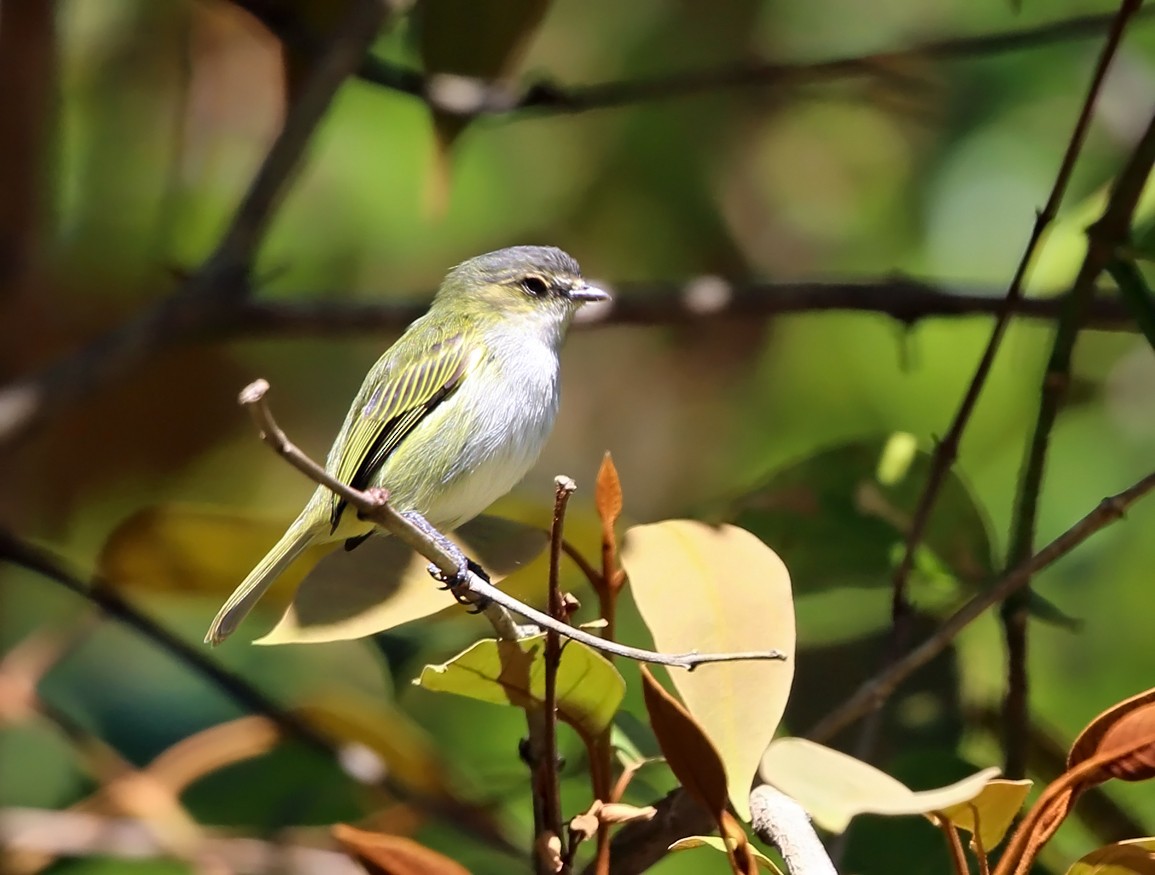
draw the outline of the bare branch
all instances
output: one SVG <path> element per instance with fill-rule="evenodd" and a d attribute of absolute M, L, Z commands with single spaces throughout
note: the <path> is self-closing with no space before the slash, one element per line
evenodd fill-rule
<path fill-rule="evenodd" d="M 358 75 L 365 81 L 418 98 L 438 111 L 466 116 L 486 115 L 518 118 L 530 114 L 571 114 L 661 100 L 669 100 L 718 91 L 753 88 L 790 87 L 869 76 L 897 78 L 893 71 L 904 61 L 953 60 L 996 55 L 1071 40 L 1093 37 L 1111 28 L 1114 16 L 1109 14 L 1079 16 L 1038 26 L 984 35 L 948 38 L 889 52 L 829 59 L 817 62 L 778 62 L 762 60 L 674 73 L 649 79 L 614 81 L 585 85 L 562 85 L 545 80 L 514 86 L 467 77 L 426 77 L 418 71 L 394 65 L 374 57 L 367 58 Z M 263 16 L 270 28 L 284 40 L 291 24 L 283 19 L 274 25 Z M 241 3 L 251 7 L 252 0 Z"/>
<path fill-rule="evenodd" d="M 330 38 L 299 100 L 295 103 L 213 255 L 171 295 L 142 314 L 45 371 L 20 380 L 0 390 L 0 446 L 17 440 L 53 413 L 67 407 L 158 353 L 176 340 L 215 323 L 250 292 L 248 274 L 258 246 L 285 189 L 286 182 L 303 155 L 306 144 L 341 83 L 354 72 L 381 27 L 390 0 L 357 0 Z"/>
<path fill-rule="evenodd" d="M 477 602 L 493 601 L 545 629 L 549 629 L 600 651 L 643 662 L 692 669 L 704 663 L 763 659 L 776 660 L 785 659 L 785 655 L 776 650 L 726 653 L 704 653 L 664 654 L 623 645 L 601 638 L 562 622 L 519 601 L 470 570 L 460 576 L 455 558 L 436 540 L 392 507 L 380 492 L 373 494 L 360 491 L 338 481 L 289 441 L 274 419 L 264 398 L 269 388 L 267 381 L 259 380 L 246 387 L 240 395 L 239 402 L 249 410 L 265 442 L 294 467 L 315 482 L 328 488 L 357 510 L 360 515 L 385 529 L 430 561 L 452 585 L 453 594 Z"/>
<path fill-rule="evenodd" d="M 948 647 L 962 630 L 987 610 L 1027 583 L 1032 575 L 1056 562 L 1101 529 L 1122 518 L 1127 509 L 1155 488 L 1155 473 L 1151 473 L 1124 491 L 1105 499 L 1093 510 L 1028 560 L 1007 573 L 994 585 L 973 597 L 946 620 L 928 639 L 859 687 L 853 695 L 816 725 L 805 737 L 818 741 L 824 741 L 881 705 L 905 679 Z"/>

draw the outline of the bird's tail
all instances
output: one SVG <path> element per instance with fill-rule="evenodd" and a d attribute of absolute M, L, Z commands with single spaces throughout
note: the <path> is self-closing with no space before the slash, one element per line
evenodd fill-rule
<path fill-rule="evenodd" d="M 318 539 L 317 529 L 305 522 L 303 513 L 233 592 L 221 608 L 210 625 L 204 642 L 214 645 L 219 644 L 233 632 L 277 578 L 308 548 Z"/>

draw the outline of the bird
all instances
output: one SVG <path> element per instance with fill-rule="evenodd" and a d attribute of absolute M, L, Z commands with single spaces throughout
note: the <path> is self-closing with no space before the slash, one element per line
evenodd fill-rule
<path fill-rule="evenodd" d="M 471 520 L 512 489 L 534 464 L 552 429 L 559 406 L 559 351 L 575 314 L 585 303 L 610 301 L 610 294 L 586 281 L 575 258 L 553 246 L 513 246 L 468 259 L 449 270 L 426 313 L 413 322 L 369 370 L 326 457 L 326 472 L 356 489 L 385 488 L 391 507 L 405 514 L 416 514 L 437 531 L 450 531 Z M 317 547 L 353 549 L 376 530 L 328 488 L 319 485 L 293 523 L 223 604 L 207 631 L 205 642 L 216 646 L 232 634 L 277 577 L 304 553 Z"/>

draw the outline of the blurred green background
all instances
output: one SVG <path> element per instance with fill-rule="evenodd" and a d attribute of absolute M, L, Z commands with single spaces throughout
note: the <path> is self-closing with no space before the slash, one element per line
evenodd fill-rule
<path fill-rule="evenodd" d="M 504 245 L 545 242 L 567 248 L 598 281 L 667 283 L 671 300 L 696 276 L 783 281 L 911 275 L 951 288 L 1005 290 L 1056 173 L 1104 35 L 1089 27 L 1082 38 L 950 59 L 906 56 L 841 81 L 728 88 L 584 113 L 489 117 L 471 124 L 452 149 L 448 199 L 439 204 L 435 139 L 428 110 L 419 100 L 355 80 L 342 87 L 260 251 L 258 296 L 284 301 L 423 300 L 456 261 Z M 806 478 L 845 468 L 846 491 L 870 472 L 874 452 L 805 463 L 842 445 L 910 432 L 926 448 L 948 425 L 991 328 L 988 318 L 931 319 L 906 327 L 882 315 L 843 313 L 711 320 L 674 327 L 599 325 L 574 333 L 565 353 L 562 415 L 541 462 L 506 505 L 520 517 L 546 525 L 555 473 L 576 478 L 574 538 L 594 555 L 592 484 L 604 450 L 614 453 L 630 522 L 686 515 L 740 519 L 797 566 L 821 554 L 831 578 L 793 577 L 799 600 L 799 676 L 787 728 L 800 733 L 874 670 L 888 619 L 887 567 L 867 564 L 861 542 L 888 561 L 899 535 L 856 536 L 853 514 L 780 548 L 774 524 L 746 518 L 734 503 L 793 465 Z M 5 259 L 0 265 L 0 378 L 32 373 L 160 298 L 211 252 L 284 114 L 280 44 L 230 3 L 138 0 L 3 1 L 0 24 L 35 28 L 6 61 L 5 131 L 44 125 L 23 167 L 6 151 Z M 288 521 L 312 487 L 262 447 L 233 399 L 251 378 L 269 378 L 280 423 L 312 455 L 323 455 L 364 372 L 392 335 L 277 336 L 180 345 L 66 411 L 18 446 L 0 449 L 0 520 L 91 569 L 107 534 L 130 513 L 161 502 L 201 502 Z M 804 62 L 862 55 L 1114 10 L 1110 3 L 988 0 L 736 0 L 713 4 L 555 0 L 515 69 L 521 79 L 581 84 L 740 64 L 754 58 Z M 486 631 L 477 618 L 402 629 L 379 642 L 262 649 L 237 640 L 213 655 L 291 706 L 323 692 L 393 701 L 425 731 L 468 798 L 489 800 L 523 845 L 529 819 L 527 782 L 515 746 L 525 726 L 520 714 L 409 688 L 422 663 L 442 660 Z M 1064 744 L 1102 708 L 1151 685 L 1155 505 L 1143 505 L 1038 578 L 1038 591 L 1082 627 L 1035 622 L 1031 637 L 1032 711 L 1041 732 Z M 1041 544 L 1150 469 L 1155 453 L 1155 357 L 1138 334 L 1085 332 L 1077 350 L 1075 391 L 1054 432 L 1038 533 Z M 42 697 L 139 766 L 177 741 L 240 713 L 220 692 L 135 635 L 109 622 L 85 628 L 41 682 Z M 913 786 L 933 786 L 1002 759 L 984 718 L 1002 694 L 1003 653 L 996 621 L 987 617 L 895 701 L 877 762 Z M 980 566 L 998 568 L 1051 333 L 1047 323 L 1015 322 L 963 442 L 951 507 L 965 506 Z M 1067 198 L 1030 283 L 1032 295 L 1062 292 L 1082 259 L 1085 228 L 1155 103 L 1155 26 L 1142 17 L 1127 32 Z M 270 837 L 286 826 L 360 819 L 378 806 L 330 763 L 292 747 L 209 775 L 184 797 L 196 819 Z M 100 783 L 67 738 L 43 720 L 0 717 L 0 807 L 67 808 Z M 29 572 L 0 567 L 0 656 L 46 630 L 75 629 L 90 608 Z M 862 819 L 847 842 L 846 871 L 946 871 L 930 824 Z M 133 596 L 180 636 L 197 643 L 220 599 L 168 591 Z M 425 823 L 417 836 L 479 872 L 510 871 L 511 862 L 443 823 Z M 1056 870 L 1127 825 L 1112 818 L 1096 833 L 1084 823 L 1065 826 L 1043 860 Z M 377 42 L 379 56 L 417 67 L 416 17 L 407 15 Z M 954 573 L 954 589 L 922 574 L 916 592 L 930 622 L 966 588 Z M 183 872 L 179 865 L 93 859 L 56 866 L 67 872 Z M 1155 825 L 1155 797 L 1141 785 L 1108 792 L 1149 833 Z M 589 802 L 579 745 L 567 737 L 566 813 Z M 699 850 L 662 862 L 660 872 L 695 872 L 718 863 Z M 643 803 L 672 785 L 654 768 L 633 795 Z M 629 619 L 622 636 L 645 642 L 644 626 Z M 627 709 L 641 713 L 632 667 Z M 1143 202 L 1137 224 L 1145 231 L 1155 204 Z"/>

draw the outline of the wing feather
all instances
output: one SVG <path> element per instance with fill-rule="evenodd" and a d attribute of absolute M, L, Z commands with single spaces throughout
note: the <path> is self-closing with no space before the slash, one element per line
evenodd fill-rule
<path fill-rule="evenodd" d="M 337 479 L 359 489 L 367 488 L 389 456 L 422 420 L 457 389 L 468 372 L 479 359 L 480 350 L 467 342 L 466 334 L 457 334 L 436 341 L 423 350 L 421 355 L 407 360 L 389 360 L 369 377 L 375 384 L 372 393 L 362 406 L 361 412 L 348 425 L 339 462 L 334 473 Z M 346 503 L 334 495 L 330 521 L 335 532 Z"/>

